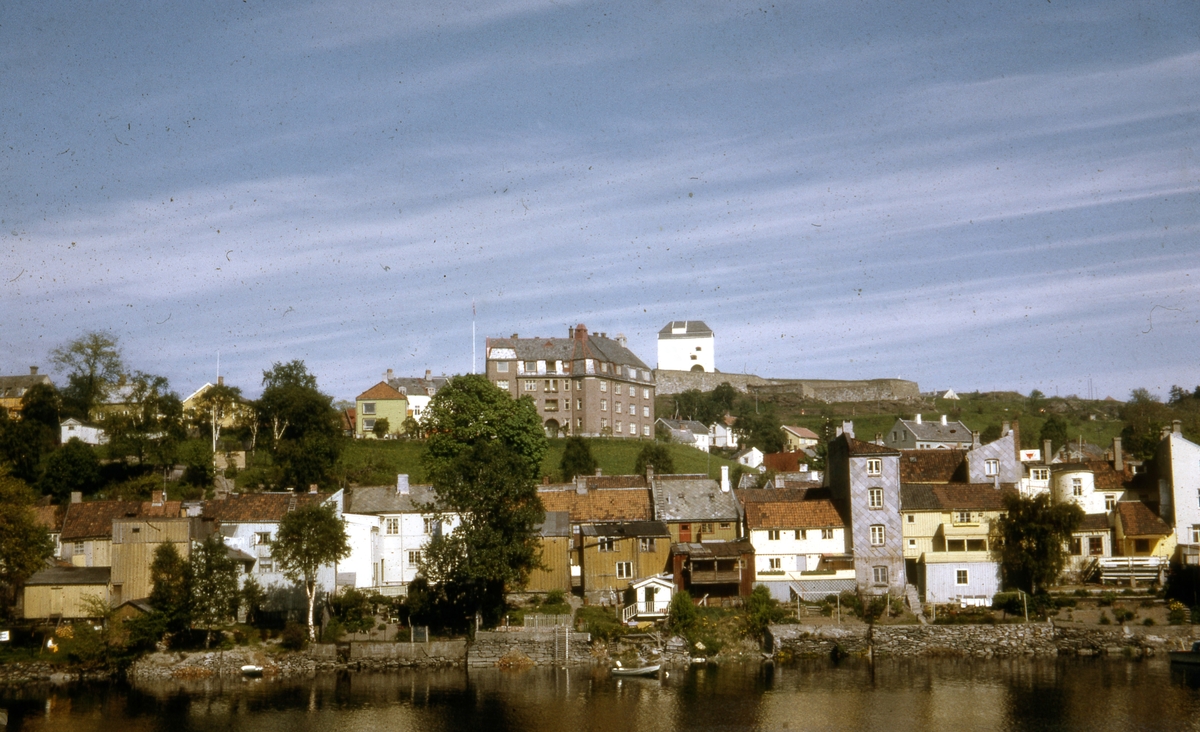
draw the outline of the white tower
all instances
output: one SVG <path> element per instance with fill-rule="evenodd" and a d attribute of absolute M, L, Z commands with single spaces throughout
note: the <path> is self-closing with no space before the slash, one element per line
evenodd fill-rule
<path fill-rule="evenodd" d="M 665 370 L 715 372 L 714 338 L 714 332 L 702 321 L 672 321 L 658 332 L 658 369 Z"/>

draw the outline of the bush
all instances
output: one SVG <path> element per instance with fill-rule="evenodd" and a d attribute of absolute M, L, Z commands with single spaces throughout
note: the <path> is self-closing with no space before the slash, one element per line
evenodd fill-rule
<path fill-rule="evenodd" d="M 336 643 L 341 640 L 346 631 L 344 625 L 339 621 L 337 617 L 332 617 L 325 626 L 320 637 L 322 643 Z M 287 642 L 286 631 L 285 629 L 285 643 Z"/>
<path fill-rule="evenodd" d="M 1136 618 L 1136 612 L 1122 608 L 1114 608 L 1113 613 L 1115 619 L 1118 624 L 1123 624 Z"/>
<path fill-rule="evenodd" d="M 1106 612 L 1101 611 L 1099 619 L 1099 624 L 1104 625 L 1110 625 L 1112 621 Z"/>
<path fill-rule="evenodd" d="M 769 624 L 777 622 L 789 615 L 789 609 L 781 606 L 778 602 L 771 597 L 769 591 L 766 587 L 758 585 L 746 600 L 745 605 L 747 613 L 746 618 L 746 629 L 748 634 L 755 637 L 761 637 Z"/>
<path fill-rule="evenodd" d="M 695 625 L 699 614 L 690 595 L 687 591 L 678 591 L 674 595 L 670 604 L 667 624 L 670 631 L 680 634 L 685 633 Z"/>
<path fill-rule="evenodd" d="M 294 622 L 289 621 L 280 636 L 282 647 L 287 650 L 296 651 L 302 650 L 307 646 L 308 638 L 306 627 Z"/>
<path fill-rule="evenodd" d="M 1105 591 L 1100 594 L 1098 602 L 1100 607 L 1111 607 L 1116 599 L 1115 593 L 1110 591 Z"/>
<path fill-rule="evenodd" d="M 1181 603 L 1177 601 L 1173 601 L 1169 604 L 1168 619 L 1170 625 L 1181 625 L 1187 622 L 1187 608 Z"/>
<path fill-rule="evenodd" d="M 1016 615 L 1023 615 L 1024 611 L 1024 605 L 1022 599 L 1021 594 L 1017 592 L 1002 592 L 997 594 L 993 597 L 992 608 L 1001 610 L 1007 614 Z"/>
<path fill-rule="evenodd" d="M 1142 624 L 1147 627 L 1156 625 L 1153 618 L 1148 617 L 1144 619 Z"/>
<path fill-rule="evenodd" d="M 618 620 L 611 609 L 598 606 L 587 606 L 579 608 L 575 616 L 576 627 L 592 635 L 593 640 L 610 640 L 619 636 L 624 632 L 624 628 Z"/>

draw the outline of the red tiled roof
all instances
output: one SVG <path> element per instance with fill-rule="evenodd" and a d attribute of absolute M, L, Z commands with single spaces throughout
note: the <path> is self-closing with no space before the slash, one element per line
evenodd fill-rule
<path fill-rule="evenodd" d="M 644 487 L 636 488 L 604 488 L 590 489 L 584 494 L 578 494 L 574 483 L 540 488 L 539 494 L 546 512 L 563 511 L 568 512 L 570 523 L 618 521 L 649 521 L 653 519 L 650 489 Z"/>
<path fill-rule="evenodd" d="M 250 494 L 235 494 L 224 499 L 209 501 L 205 504 L 204 513 L 205 517 L 214 519 L 218 522 L 236 523 L 279 522 L 290 511 L 328 498 L 328 494 L 296 493 L 254 493 Z"/>
<path fill-rule="evenodd" d="M 734 491 L 735 496 L 742 505 L 760 502 L 790 502 L 806 500 L 812 491 L 806 488 L 777 488 L 775 489 L 743 489 Z M 826 490 L 821 497 L 829 497 Z"/>
<path fill-rule="evenodd" d="M 798 501 L 752 502 L 746 504 L 746 520 L 748 529 L 799 528 L 820 528 L 845 526 L 845 522 L 833 501 L 828 499 Z"/>
<path fill-rule="evenodd" d="M 1127 536 L 1163 536 L 1168 535 L 1173 531 L 1164 521 L 1147 506 L 1139 501 L 1119 501 L 1116 505 L 1117 516 L 1121 523 L 1123 533 Z"/>
<path fill-rule="evenodd" d="M 958 474 L 965 462 L 965 452 L 958 450 L 903 450 L 900 462 L 900 478 L 902 483 L 949 483 L 957 478 L 961 479 L 967 476 Z"/>
<path fill-rule="evenodd" d="M 798 472 L 802 457 L 805 463 L 809 462 L 809 458 L 804 452 L 781 452 L 764 454 L 763 459 L 763 464 L 769 469 L 778 472 Z"/>
<path fill-rule="evenodd" d="M 61 537 L 61 541 L 72 541 L 93 538 L 111 538 L 113 519 L 131 517 L 143 518 L 150 517 L 174 518 L 183 516 L 182 505 L 180 501 L 169 501 L 156 505 L 151 502 L 123 501 L 90 501 L 69 504 L 64 517 Z"/>
<path fill-rule="evenodd" d="M 406 396 L 386 383 L 381 381 L 377 384 L 358 396 L 357 400 L 369 399 L 378 400 L 405 400 Z"/>
<path fill-rule="evenodd" d="M 62 506 L 56 505 L 43 505 L 34 507 L 35 517 L 35 521 L 52 533 L 60 532 L 62 528 L 65 512 Z"/>

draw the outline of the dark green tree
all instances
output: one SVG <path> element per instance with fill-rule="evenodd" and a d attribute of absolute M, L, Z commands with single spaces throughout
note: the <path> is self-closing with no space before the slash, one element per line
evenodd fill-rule
<path fill-rule="evenodd" d="M 85 495 L 92 495 L 102 486 L 102 479 L 99 460 L 92 448 L 77 438 L 73 438 L 47 458 L 39 484 L 39 488 L 44 495 L 51 495 L 60 503 L 69 502 L 71 492 L 79 492 Z"/>
<path fill-rule="evenodd" d="M 203 543 L 192 551 L 190 559 L 192 623 L 206 630 L 206 648 L 210 645 L 213 629 L 227 624 L 236 612 L 238 596 L 237 563 L 228 556 L 228 551 L 218 533 L 213 533 Z"/>
<path fill-rule="evenodd" d="M 451 378 L 431 400 L 422 418 L 429 433 L 424 460 L 432 476 L 439 468 L 451 466 L 458 457 L 480 442 L 495 441 L 505 446 L 520 458 L 522 465 L 520 475 L 536 481 L 540 474 L 542 460 L 548 448 L 540 418 L 532 399 L 525 397 L 514 400 L 508 393 L 497 388 L 483 376 L 468 375 Z"/>
<path fill-rule="evenodd" d="M 57 390 L 51 384 L 36 384 L 28 389 L 22 398 L 21 421 L 37 429 L 40 436 L 43 450 L 48 451 L 58 444 L 61 424 L 62 400 Z"/>
<path fill-rule="evenodd" d="M 1083 511 L 1075 503 L 1052 504 L 1048 495 L 1044 494 L 1029 498 L 1013 494 L 1004 498 L 1005 512 L 995 524 L 993 546 L 999 557 L 1006 587 L 1036 593 L 1053 584 L 1065 565 L 1067 557 L 1067 543 L 1084 518 Z"/>
<path fill-rule="evenodd" d="M 68 386 L 61 392 L 66 413 L 85 421 L 90 420 L 96 408 L 105 398 L 124 370 L 117 337 L 106 331 L 90 331 L 51 352 L 51 362 L 68 377 Z"/>
<path fill-rule="evenodd" d="M 142 466 L 149 464 L 164 466 L 174 463 L 177 447 L 187 437 L 182 420 L 182 404 L 177 394 L 170 390 L 167 378 L 138 371 L 126 378 L 123 400 L 128 408 L 122 412 L 109 415 L 104 424 L 109 440 L 109 455 L 123 457 L 126 461 Z"/>
<path fill-rule="evenodd" d="M 388 435 L 390 430 L 390 421 L 386 418 L 378 418 L 375 422 L 372 432 L 377 439 L 381 439 Z"/>
<path fill-rule="evenodd" d="M 1161 431 L 1163 427 L 1169 427 L 1175 417 L 1173 411 L 1147 390 L 1142 387 L 1132 391 L 1129 401 L 1121 407 L 1120 416 L 1124 424 L 1121 435 L 1123 448 L 1138 458 L 1145 459 L 1152 458 L 1161 439 Z"/>
<path fill-rule="evenodd" d="M 329 565 L 349 555 L 350 547 L 342 521 L 336 515 L 333 506 L 310 504 L 285 515 L 281 521 L 275 540 L 271 546 L 272 555 L 282 571 L 291 581 L 301 583 L 307 599 L 307 626 L 310 641 L 315 641 L 314 610 L 317 593 L 316 579 L 319 568 Z"/>
<path fill-rule="evenodd" d="M 1050 440 L 1052 444 L 1052 450 L 1056 450 L 1066 444 L 1069 440 L 1069 426 L 1065 419 L 1056 414 L 1051 414 L 1043 424 L 1040 433 L 1040 440 L 1044 443 L 1045 440 Z M 1052 456 L 1043 456 L 1047 460 Z"/>
<path fill-rule="evenodd" d="M 573 481 L 577 475 L 594 475 L 597 465 L 596 461 L 590 450 L 590 444 L 583 437 L 573 436 L 566 439 L 563 454 L 559 466 L 563 481 Z"/>
<path fill-rule="evenodd" d="M 14 606 L 17 589 L 31 576 L 45 566 L 48 559 L 52 556 L 54 547 L 46 527 L 38 523 L 33 511 L 37 496 L 24 482 L 10 475 L 0 465 L 0 607 L 6 612 Z"/>
<path fill-rule="evenodd" d="M 685 634 L 695 626 L 699 618 L 693 599 L 688 591 L 680 590 L 675 592 L 669 605 L 667 626 L 670 631 L 677 634 Z"/>
<path fill-rule="evenodd" d="M 7 464 L 13 476 L 23 481 L 30 483 L 37 481 L 40 473 L 40 466 L 44 445 L 38 426 L 22 420 L 9 419 L 7 408 L 0 407 L 0 465 Z"/>
<path fill-rule="evenodd" d="M 333 467 L 341 450 L 341 421 L 331 397 L 318 391 L 316 377 L 310 374 L 302 361 L 295 360 L 287 363 L 275 363 L 270 371 L 265 371 L 263 379 L 264 391 L 257 403 L 260 421 L 269 431 L 274 460 L 279 469 L 279 483 L 302 491 L 312 484 L 324 485 L 330 483 Z"/>
<path fill-rule="evenodd" d="M 718 414 L 718 418 L 726 413 L 731 413 L 734 409 L 738 394 L 737 390 L 728 382 L 724 382 L 719 385 L 711 392 L 710 401 Z"/>
<path fill-rule="evenodd" d="M 634 474 L 645 475 L 647 466 L 652 466 L 657 474 L 672 474 L 675 470 L 673 458 L 670 448 L 661 443 L 656 442 L 646 444 L 639 452 L 635 462 Z"/>
<path fill-rule="evenodd" d="M 254 623 L 258 621 L 260 612 L 267 600 L 266 592 L 253 576 L 248 576 L 243 584 L 238 598 L 239 606 L 245 609 L 247 623 Z"/>
<path fill-rule="evenodd" d="M 773 404 L 766 402 L 756 402 L 754 398 L 744 397 L 738 400 L 735 414 L 737 421 L 735 428 L 740 436 L 740 446 L 745 447 L 756 447 L 764 453 L 775 453 L 783 450 L 783 436 L 780 422 L 776 414 Z"/>
<path fill-rule="evenodd" d="M 150 568 L 152 587 L 151 593 L 148 599 L 159 622 L 155 625 L 172 634 L 187 631 L 191 626 L 191 575 L 189 563 L 185 561 L 173 543 L 163 543 L 155 549 Z"/>

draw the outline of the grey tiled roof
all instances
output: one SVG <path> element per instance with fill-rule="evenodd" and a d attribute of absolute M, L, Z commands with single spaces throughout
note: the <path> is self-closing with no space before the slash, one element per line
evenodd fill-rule
<path fill-rule="evenodd" d="M 706 436 L 710 434 L 708 429 L 703 423 L 693 420 L 680 420 L 661 418 L 658 421 L 662 423 L 670 429 L 674 431 L 681 431 Z"/>
<path fill-rule="evenodd" d="M 621 345 L 615 340 L 597 335 L 589 335 L 585 341 L 567 338 L 488 338 L 487 343 L 488 352 L 495 348 L 510 348 L 514 350 L 517 360 L 529 361 L 542 360 L 554 360 L 573 361 L 587 358 L 649 370 L 648 366 L 627 348 Z"/>
<path fill-rule="evenodd" d="M 85 585 L 108 584 L 111 576 L 111 567 L 52 567 L 37 572 L 27 581 L 25 585 Z"/>
<path fill-rule="evenodd" d="M 581 528 L 581 533 L 586 536 L 623 537 L 660 537 L 669 536 L 669 530 L 662 521 L 644 521 L 642 522 L 621 522 L 584 524 Z"/>
<path fill-rule="evenodd" d="M 969 443 L 973 440 L 971 431 L 960 421 L 948 421 L 946 425 L 942 425 L 940 421 L 923 421 L 919 424 L 914 420 L 903 420 L 899 422 L 915 435 L 918 440 L 944 442 L 964 442 Z"/>
<path fill-rule="evenodd" d="M 398 377 L 387 380 L 387 384 L 407 395 L 417 395 L 432 396 L 447 382 L 449 377 L 445 376 L 433 376 L 427 380 L 422 377 Z"/>
<path fill-rule="evenodd" d="M 544 521 L 537 528 L 538 534 L 545 537 L 556 536 L 558 537 L 569 536 L 571 532 L 569 517 L 569 512 L 565 511 L 553 511 L 551 512 L 546 512 Z"/>
<path fill-rule="evenodd" d="M 652 485 L 652 492 L 655 508 L 655 517 L 662 521 L 727 521 L 737 520 L 739 514 L 736 500 L 732 492 L 721 492 L 718 482 L 706 476 L 655 476 Z"/>
<path fill-rule="evenodd" d="M 398 494 L 395 485 L 354 487 L 346 489 L 343 513 L 360 514 L 419 513 L 429 510 L 425 507 L 434 503 L 437 498 L 431 485 L 412 484 L 409 488 L 409 494 Z"/>
<path fill-rule="evenodd" d="M 24 374 L 26 375 L 0 376 L 0 397 L 15 398 L 23 396 L 25 391 L 37 384 L 51 385 L 51 380 L 47 375 L 41 374 Z"/>
<path fill-rule="evenodd" d="M 686 321 L 671 321 L 659 331 L 658 335 L 659 339 L 694 337 L 700 337 L 713 335 L 713 331 L 702 321 L 694 320 Z M 672 333 L 675 327 L 681 327 L 685 329 L 685 333 L 681 334 Z"/>

